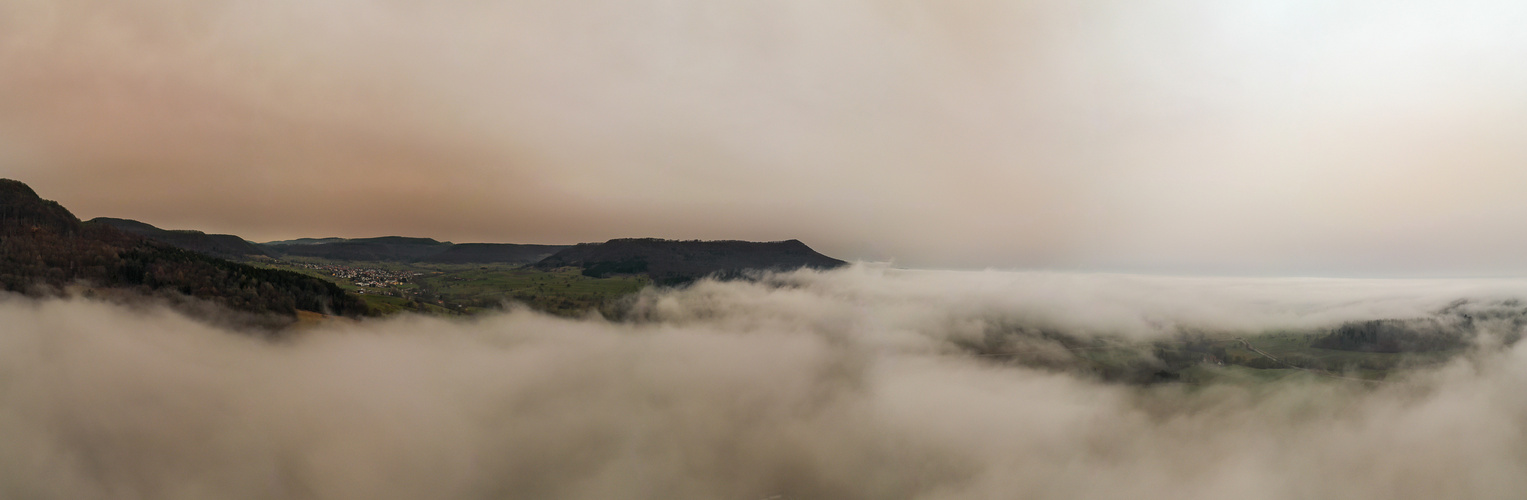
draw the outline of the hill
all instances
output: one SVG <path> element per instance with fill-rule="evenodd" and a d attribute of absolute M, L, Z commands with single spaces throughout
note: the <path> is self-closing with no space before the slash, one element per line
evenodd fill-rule
<path fill-rule="evenodd" d="M 415 238 L 391 236 L 375 238 L 348 239 L 323 243 L 293 244 L 268 244 L 263 247 L 275 254 L 349 261 L 394 262 L 409 262 L 444 252 L 452 245 L 447 242 L 442 242 L 427 238 Z"/>
<path fill-rule="evenodd" d="M 390 237 L 351 239 L 332 238 L 291 240 L 260 245 L 269 255 L 311 257 L 342 261 L 461 264 L 474 263 L 493 263 L 526 264 L 533 263 L 568 247 L 564 245 L 536 245 L 480 243 L 456 244 L 426 238 Z"/>
<path fill-rule="evenodd" d="M 210 234 L 192 230 L 164 230 L 149 224 L 134 220 L 103 217 L 98 217 L 88 222 L 102 224 L 127 232 L 172 245 L 176 247 L 215 257 L 238 260 L 256 256 L 269 256 L 268 251 L 237 236 L 224 234 Z"/>
<path fill-rule="evenodd" d="M 21 182 L 8 179 L 0 179 L 0 231 L 9 236 L 26 232 L 26 230 L 37 231 L 41 230 L 74 231 L 78 229 L 79 221 L 73 214 L 56 202 L 42 199 L 28 186 Z"/>
<path fill-rule="evenodd" d="M 346 238 L 330 237 L 328 238 L 301 238 L 289 240 L 274 241 L 261 244 L 263 246 L 298 245 L 309 245 L 329 243 L 346 241 Z"/>
<path fill-rule="evenodd" d="M 420 259 L 418 262 L 450 264 L 479 263 L 534 263 L 570 247 L 566 245 L 497 244 L 489 243 L 466 243 L 452 245 L 443 252 Z"/>
<path fill-rule="evenodd" d="M 770 271 L 792 270 L 801 268 L 828 269 L 844 266 L 846 262 L 820 254 L 798 240 L 770 242 L 724 241 L 682 241 L 645 238 L 641 239 L 616 239 L 601 243 L 580 244 L 551 255 L 536 264 L 538 268 L 581 267 L 585 276 L 596 277 L 625 274 L 641 274 L 651 277 L 655 282 L 667 284 L 682 283 L 713 275 L 725 278 L 739 276 L 748 270 Z"/>
<path fill-rule="evenodd" d="M 347 315 L 362 315 L 366 310 L 363 301 L 329 282 L 290 271 L 257 268 L 192 252 L 117 229 L 110 224 L 81 222 L 60 204 L 40 198 L 31 188 L 18 181 L 0 178 L 0 289 L 36 296 L 55 294 L 67 287 L 83 285 L 95 289 L 109 289 L 147 295 L 202 299 L 239 311 L 295 319 L 298 310 Z"/>

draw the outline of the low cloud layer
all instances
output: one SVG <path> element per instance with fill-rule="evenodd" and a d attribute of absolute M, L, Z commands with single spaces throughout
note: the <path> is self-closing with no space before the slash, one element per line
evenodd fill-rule
<path fill-rule="evenodd" d="M 521 311 L 465 323 L 414 317 L 314 329 L 275 343 L 219 329 L 160 310 L 139 310 L 80 300 L 0 301 L 0 473 L 0 497 L 45 499 L 344 498 L 693 498 L 950 499 L 997 498 L 1512 498 L 1526 487 L 1527 349 L 1484 350 L 1377 387 L 1297 377 L 1274 384 L 1134 387 L 982 359 L 952 346 L 984 322 L 1039 324 L 1077 334 L 1161 338 L 1188 326 L 1255 333 L 1270 328 L 1327 326 L 1347 320 L 1424 315 L 1461 298 L 1488 300 L 1527 295 L 1527 284 L 1512 282 L 1399 282 L 1279 280 L 1192 280 L 1096 275 L 906 272 L 861 267 L 777 276 L 760 283 L 703 283 L 681 291 L 648 291 L 637 299 L 626 322 L 558 319 Z"/>

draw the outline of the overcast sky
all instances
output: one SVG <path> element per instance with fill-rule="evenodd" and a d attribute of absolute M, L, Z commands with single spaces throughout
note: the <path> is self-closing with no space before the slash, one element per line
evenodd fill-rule
<path fill-rule="evenodd" d="M 147 0 L 0 0 L 0 176 L 20 179 L 84 217 L 113 216 L 266 240 L 296 237 L 410 235 L 457 241 L 564 243 L 642 236 L 753 240 L 800 239 L 829 255 L 916 267 L 1002 267 L 1214 274 L 1370 275 L 1527 275 L 1527 2 L 1394 1 L 760 0 L 575 1 Z"/>

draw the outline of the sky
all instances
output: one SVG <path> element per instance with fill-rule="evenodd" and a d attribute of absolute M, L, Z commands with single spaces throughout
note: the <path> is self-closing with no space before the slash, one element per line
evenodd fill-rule
<path fill-rule="evenodd" d="M 0 0 L 0 176 L 19 179 L 85 218 L 108 215 L 265 241 L 299 237 L 409 235 L 461 242 L 571 243 L 625 237 L 773 240 L 796 238 L 833 257 L 929 268 L 1003 268 L 1196 274 L 1411 277 L 1527 275 L 1527 81 L 1527 3 L 1502 1 L 1228 1 L 896 0 L 440 1 Z"/>

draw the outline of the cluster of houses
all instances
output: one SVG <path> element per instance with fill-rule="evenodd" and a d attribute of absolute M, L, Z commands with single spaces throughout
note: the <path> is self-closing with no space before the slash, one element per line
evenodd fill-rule
<path fill-rule="evenodd" d="M 383 288 L 399 285 L 409 282 L 412 277 L 422 275 L 420 272 L 395 271 L 373 268 L 357 268 L 335 265 L 328 265 L 306 264 L 296 264 L 304 268 L 322 271 L 334 277 L 348 280 L 360 287 Z"/>

